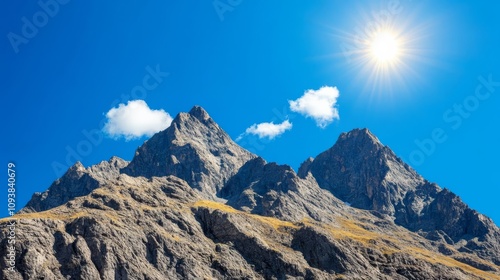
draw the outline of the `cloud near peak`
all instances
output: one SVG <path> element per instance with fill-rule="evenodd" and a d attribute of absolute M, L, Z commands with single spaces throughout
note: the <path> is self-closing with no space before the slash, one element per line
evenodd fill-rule
<path fill-rule="evenodd" d="M 285 120 L 280 124 L 274 124 L 274 122 L 267 122 L 256 124 L 254 124 L 246 129 L 245 133 L 244 133 L 237 138 L 237 142 L 245 135 L 249 135 L 249 134 L 258 136 L 260 139 L 267 138 L 271 140 L 287 131 L 288 130 L 292 129 L 292 124 L 289 120 Z"/>
<path fill-rule="evenodd" d="M 115 139 L 124 138 L 128 141 L 146 136 L 150 136 L 169 127 L 173 119 L 168 113 L 161 109 L 159 110 L 152 110 L 144 100 L 134 100 L 129 102 L 126 104 L 121 104 L 116 108 L 110 109 L 106 114 L 107 121 L 103 129 L 106 134 Z"/>
<path fill-rule="evenodd" d="M 297 99 L 288 101 L 290 106 L 291 111 L 299 113 L 307 117 L 313 118 L 316 122 L 317 126 L 324 128 L 335 120 L 340 118 L 337 106 L 337 100 L 339 96 L 339 91 L 336 87 L 324 86 L 317 90 L 310 89 L 305 91 L 304 95 Z"/>

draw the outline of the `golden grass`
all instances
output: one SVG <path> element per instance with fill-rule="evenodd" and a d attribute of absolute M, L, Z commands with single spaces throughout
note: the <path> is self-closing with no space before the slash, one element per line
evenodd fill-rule
<path fill-rule="evenodd" d="M 327 225 L 324 226 L 335 238 L 339 239 L 343 239 L 347 238 L 361 242 L 364 245 L 368 246 L 370 241 L 384 239 L 387 237 L 382 235 L 365 229 L 354 222 L 340 217 L 337 221 L 339 223 L 339 227 L 335 227 Z"/>
<path fill-rule="evenodd" d="M 300 228 L 300 227 L 291 222 L 280 220 L 275 218 L 267 217 L 251 214 L 244 213 L 248 215 L 253 218 L 258 220 L 271 226 L 275 229 L 278 230 L 278 229 L 283 227 L 296 229 Z"/>
<path fill-rule="evenodd" d="M 212 201 L 208 200 L 199 200 L 194 203 L 193 206 L 196 207 L 208 208 L 215 209 L 230 213 L 244 213 L 242 212 L 237 210 L 225 204 Z"/>
<path fill-rule="evenodd" d="M 422 248 L 414 246 L 409 246 L 400 241 L 405 241 L 411 244 L 412 239 L 400 233 L 397 234 L 399 240 L 396 240 L 390 236 L 383 234 L 370 231 L 365 229 L 355 222 L 345 219 L 338 219 L 339 227 L 338 228 L 327 225 L 321 225 L 321 227 L 328 229 L 331 234 L 336 238 L 343 239 L 347 238 L 361 242 L 364 246 L 371 246 L 375 248 L 380 249 L 383 254 L 405 253 L 411 255 L 416 258 L 431 263 L 438 263 L 445 266 L 459 268 L 464 271 L 487 279 L 500 279 L 500 276 L 489 272 L 483 271 L 444 255 Z M 386 244 L 370 244 L 370 240 L 384 240 L 389 241 L 402 247 L 402 249 L 395 248 Z M 479 262 L 490 265 L 492 264 L 480 259 L 474 258 Z"/>
<path fill-rule="evenodd" d="M 426 261 L 432 263 L 438 263 L 450 267 L 454 267 L 459 268 L 474 275 L 482 277 L 486 279 L 500 279 L 500 276 L 495 274 L 478 269 L 449 257 L 427 250 L 418 247 L 410 246 L 406 246 L 401 252 L 407 253 L 415 257 Z M 476 260 L 485 264 L 492 265 L 492 264 L 486 262 L 475 258 Z"/>
<path fill-rule="evenodd" d="M 268 217 L 252 214 L 237 210 L 225 204 L 207 200 L 196 201 L 193 205 L 193 207 L 198 207 L 214 209 L 220 210 L 229 213 L 235 213 L 239 214 L 244 215 L 260 222 L 272 226 L 276 231 L 283 227 L 296 229 L 300 227 L 291 222 L 285 221 L 280 220 L 276 218 Z"/>

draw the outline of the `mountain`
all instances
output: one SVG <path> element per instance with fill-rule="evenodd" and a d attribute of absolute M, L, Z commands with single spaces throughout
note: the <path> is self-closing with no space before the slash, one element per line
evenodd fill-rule
<path fill-rule="evenodd" d="M 114 180 L 119 174 L 121 169 L 127 166 L 129 162 L 117 157 L 113 157 L 108 161 L 104 161 L 99 164 L 86 168 L 79 162 L 69 168 L 65 174 L 51 185 L 48 190 L 42 193 L 35 193 L 25 207 L 21 211 L 22 213 L 27 212 L 37 212 L 47 210 L 61 205 L 77 197 L 87 195 L 92 191 Z"/>
<path fill-rule="evenodd" d="M 425 180 L 399 158 L 394 153 L 389 147 L 385 146 L 367 129 L 356 129 L 350 132 L 341 134 L 333 147 L 320 154 L 313 160 L 306 161 L 300 168 L 300 175 L 303 177 L 310 173 L 317 181 L 320 187 L 329 191 L 338 198 L 357 208 L 376 211 L 393 219 L 395 223 L 429 238 L 442 240 L 451 245 L 457 246 L 459 250 L 467 252 L 472 251 L 500 266 L 500 231 L 492 220 L 467 206 L 459 197 L 451 192 Z"/>
<path fill-rule="evenodd" d="M 500 279 L 498 229 L 491 220 L 471 209 L 451 192 L 425 180 L 401 160 L 369 131 L 357 129 L 341 135 L 334 146 L 316 157 L 307 159 L 296 173 L 290 166 L 267 162 L 238 146 L 210 117 L 201 107 L 196 106 L 188 113 L 180 113 L 166 130 L 158 133 L 141 146 L 130 163 L 116 157 L 87 168 L 78 163 L 72 167 L 44 193 L 35 194 L 26 207 L 13 217 L 16 221 L 15 267 L 10 272 L 8 258 L 0 258 L 0 278 L 5 279 Z M 8 252 L 9 218 L 0 220 L 0 254 L 5 257 Z"/>
<path fill-rule="evenodd" d="M 185 180 L 189 185 L 198 190 L 207 198 L 214 198 L 216 193 L 221 189 L 226 181 L 247 161 L 256 156 L 237 145 L 213 120 L 203 108 L 196 106 L 187 113 L 179 113 L 171 124 L 169 128 L 155 135 L 138 148 L 133 159 L 129 165 L 122 170 L 123 173 L 133 176 L 143 176 L 148 178 L 172 175 Z"/>

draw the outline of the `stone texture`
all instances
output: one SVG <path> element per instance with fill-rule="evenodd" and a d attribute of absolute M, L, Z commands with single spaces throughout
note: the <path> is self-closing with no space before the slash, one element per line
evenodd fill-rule
<path fill-rule="evenodd" d="M 143 144 L 136 152 L 132 162 L 121 172 L 134 176 L 143 176 L 149 178 L 153 176 L 162 176 L 173 175 L 183 179 L 191 186 L 201 192 L 205 197 L 214 198 L 216 193 L 220 190 L 226 181 L 247 161 L 256 156 L 237 145 L 213 120 L 203 108 L 196 106 L 188 113 L 180 113 L 173 121 L 170 127 L 154 136 Z"/>
<path fill-rule="evenodd" d="M 332 213 L 340 214 L 343 211 L 347 211 L 347 207 L 329 192 L 320 188 L 312 176 L 304 178 L 298 177 L 292 168 L 286 165 L 278 165 L 275 163 L 266 163 L 264 159 L 259 157 L 249 161 L 228 181 L 226 185 L 221 191 L 219 195 L 223 198 L 227 199 L 227 204 L 233 207 L 250 213 L 273 217 L 291 221 L 299 221 L 305 218 L 309 218 L 320 221 L 332 221 Z"/>
<path fill-rule="evenodd" d="M 118 158 L 87 168 L 78 163 L 42 194 L 36 194 L 24 209 L 13 217 L 17 220 L 15 272 L 8 272 L 5 257 L 0 258 L 0 278 L 5 279 L 500 279 L 498 229 L 491 220 L 471 209 L 451 192 L 423 179 L 367 130 L 357 130 L 341 135 L 336 145 L 315 158 L 306 160 L 297 174 L 290 166 L 266 162 L 236 145 L 202 108 L 194 107 L 188 114 L 180 113 L 168 129 L 155 135 L 136 151 L 136 155 L 130 164 Z M 0 221 L 0 256 L 6 255 L 9 218 Z"/>
<path fill-rule="evenodd" d="M 141 177 L 136 178 L 122 174 L 114 182 L 94 190 L 86 196 L 76 198 L 60 206 L 47 211 L 19 214 L 15 216 L 18 223 L 17 241 L 15 246 L 17 254 L 15 272 L 6 271 L 5 259 L 0 259 L 0 278 L 5 279 L 233 279 L 500 279 L 494 273 L 477 270 L 457 260 L 469 257 L 468 262 L 474 262 L 490 270 L 499 268 L 472 255 L 452 250 L 452 256 L 441 255 L 429 241 L 388 221 L 379 219 L 366 211 L 351 208 L 352 212 L 347 212 L 328 223 L 305 219 L 293 222 L 242 212 L 218 202 L 205 200 L 184 181 L 172 176 L 148 179 Z M 0 221 L 0 255 L 6 255 L 6 220 Z"/>
<path fill-rule="evenodd" d="M 27 204 L 20 212 L 22 213 L 26 212 L 41 211 L 47 210 L 61 205 L 76 197 L 87 195 L 93 190 L 115 179 L 120 174 L 120 169 L 126 167 L 129 162 L 117 157 L 113 157 L 108 161 L 103 161 L 96 165 L 86 168 L 79 162 L 72 166 L 68 170 L 61 178 L 57 180 L 43 193 L 35 193 Z"/>
<path fill-rule="evenodd" d="M 317 181 L 319 186 L 329 191 L 338 198 L 357 208 L 376 211 L 393 218 L 395 223 L 426 236 L 433 236 L 434 232 L 440 232 L 442 237 L 447 243 L 456 245 L 459 250 L 466 251 L 468 247 L 475 247 L 474 253 L 497 264 L 500 264 L 500 231 L 493 221 L 468 207 L 460 198 L 451 192 L 425 180 L 393 153 L 389 147 L 385 146 L 367 129 L 356 129 L 350 132 L 341 134 L 334 146 L 316 157 L 312 162 L 308 161 L 300 167 L 300 175 L 312 174 Z"/>

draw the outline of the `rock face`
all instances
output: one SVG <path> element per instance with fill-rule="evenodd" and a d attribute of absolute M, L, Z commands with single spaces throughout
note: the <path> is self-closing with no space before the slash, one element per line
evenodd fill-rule
<path fill-rule="evenodd" d="M 329 192 L 321 189 L 312 176 L 304 178 L 299 178 L 291 167 L 286 165 L 278 165 L 275 163 L 266 163 L 264 159 L 259 157 L 249 161 L 228 181 L 226 185 L 221 191 L 219 195 L 223 198 L 228 199 L 227 204 L 237 209 L 251 213 L 278 218 L 290 221 L 299 221 L 305 218 L 308 218 L 320 221 L 332 221 L 332 214 L 339 214 L 345 211 L 346 206 Z"/>
<path fill-rule="evenodd" d="M 500 279 L 499 254 L 499 230 L 491 220 L 471 209 L 451 192 L 426 181 L 400 159 L 367 130 L 355 130 L 341 135 L 336 145 L 315 158 L 306 160 L 297 173 L 290 167 L 267 162 L 236 145 L 202 108 L 195 107 L 188 113 L 180 113 L 168 129 L 157 134 L 140 147 L 131 163 L 115 158 L 88 168 L 78 163 L 72 167 L 44 193 L 34 195 L 31 201 L 16 216 L 15 266 L 11 272 L 6 257 L 0 258 L 0 279 L 425 279 Z M 9 219 L 1 219 L 0 224 L 0 256 L 7 256 Z"/>
<path fill-rule="evenodd" d="M 128 162 L 118 157 L 113 157 L 108 161 L 104 161 L 99 164 L 86 168 L 79 162 L 72 166 L 68 170 L 61 178 L 57 180 L 50 186 L 48 190 L 42 193 L 35 193 L 25 207 L 20 212 L 31 212 L 47 210 L 61 205 L 77 197 L 87 195 L 93 190 L 101 186 L 114 179 L 118 176 L 121 169 L 127 166 Z"/>
<path fill-rule="evenodd" d="M 426 240 L 386 221 L 381 220 L 362 210 L 352 209 L 354 215 L 349 219 L 339 218 L 329 224 L 310 220 L 292 222 L 242 212 L 221 203 L 205 200 L 184 181 L 172 176 L 148 179 L 120 174 L 113 183 L 96 189 L 87 195 L 73 199 L 63 205 L 47 211 L 20 214 L 16 215 L 18 230 L 16 237 L 16 264 L 13 272 L 7 270 L 8 265 L 4 258 L 0 259 L 1 279 L 370 279 L 500 279 L 493 271 L 497 269 L 474 256 L 469 257 L 471 261 L 484 266 L 485 272 L 455 260 L 452 256 L 443 256 Z M 7 244 L 5 225 L 7 221 L 1 220 L 0 253 L 5 256 Z M 469 256 L 449 248 L 453 255 L 464 257 Z"/>
<path fill-rule="evenodd" d="M 307 161 L 301 166 L 299 175 L 303 177 L 309 172 L 314 176 L 321 187 L 330 191 L 337 197 L 357 208 L 374 210 L 384 214 L 395 215 L 398 210 L 396 206 L 403 200 L 407 192 L 425 184 L 425 180 L 407 165 L 402 162 L 389 148 L 382 145 L 377 138 L 366 129 L 357 129 L 347 133 L 343 133 L 332 148 L 318 155 L 312 162 Z M 420 210 L 420 205 L 416 205 L 416 211 Z M 422 201 L 421 206 L 425 205 L 426 201 Z"/>
<path fill-rule="evenodd" d="M 393 218 L 395 223 L 426 236 L 434 236 L 438 234 L 450 244 L 466 244 L 460 250 L 468 251 L 467 247 L 475 247 L 477 253 L 500 265 L 500 253 L 490 254 L 491 248 L 500 249 L 500 232 L 495 224 L 488 218 L 469 208 L 459 197 L 447 190 L 443 190 L 438 186 L 425 180 L 399 158 L 386 146 L 382 145 L 378 139 L 367 129 L 356 129 L 347 133 L 343 133 L 333 147 L 320 154 L 312 161 L 307 161 L 301 166 L 299 174 L 303 177 L 309 173 L 313 175 L 320 187 L 330 191 L 333 195 L 357 208 L 376 211 Z"/>
<path fill-rule="evenodd" d="M 156 176 L 164 176 L 173 175 L 186 181 L 189 185 L 198 190 L 206 197 L 213 198 L 231 176 L 235 174 L 245 162 L 255 157 L 254 155 L 239 146 L 217 125 L 203 108 L 196 106 L 188 113 L 180 113 L 173 121 L 170 127 L 154 136 L 138 149 L 132 161 L 122 172 L 134 176 L 143 176 L 149 178 Z"/>

